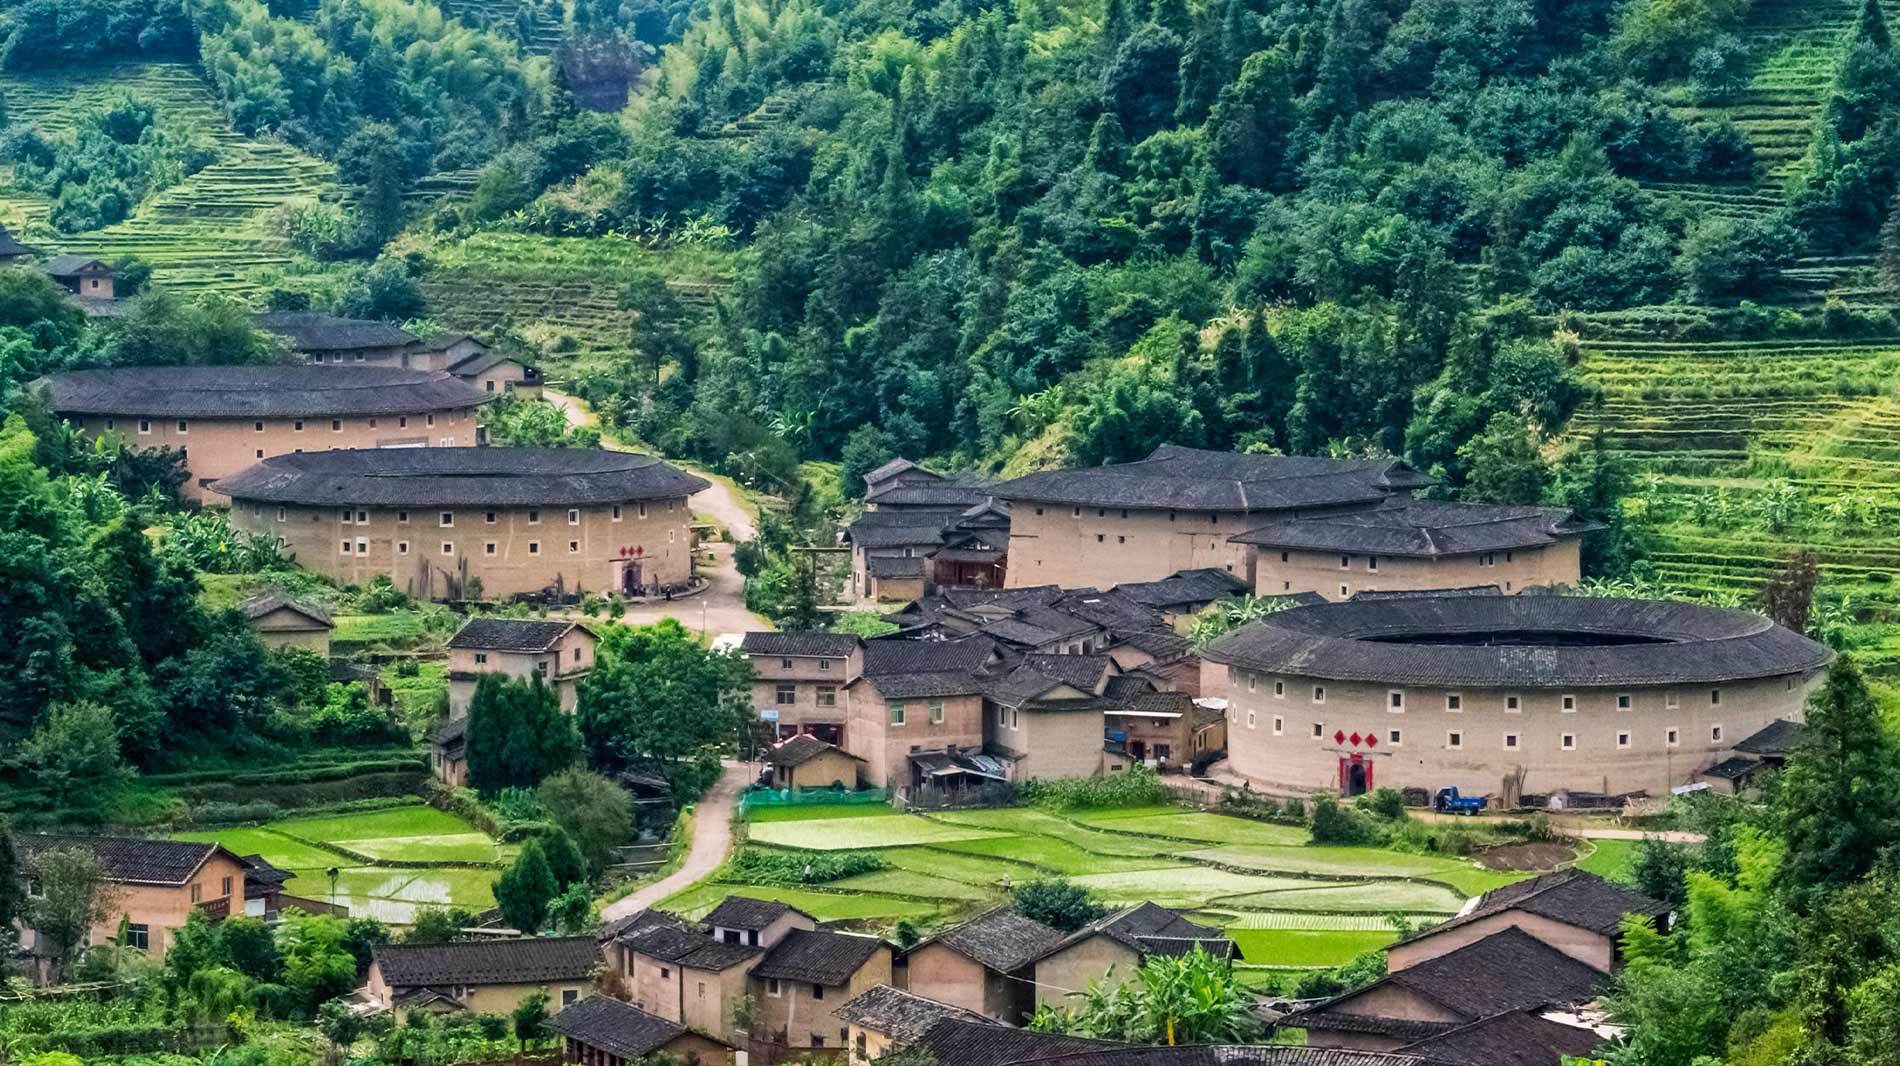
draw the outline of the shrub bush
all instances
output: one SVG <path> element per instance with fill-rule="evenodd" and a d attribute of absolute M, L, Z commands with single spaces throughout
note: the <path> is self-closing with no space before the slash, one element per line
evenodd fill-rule
<path fill-rule="evenodd" d="M 1123 773 L 1093 777 L 1051 780 L 1030 780 L 1022 786 L 1021 797 L 1031 805 L 1057 810 L 1146 806 L 1168 803 L 1172 798 L 1167 788 L 1153 771 L 1141 764 L 1135 764 Z"/>
<path fill-rule="evenodd" d="M 1334 798 L 1322 796 L 1314 800 L 1310 826 L 1312 843 L 1334 845 L 1360 845 L 1372 842 L 1379 836 L 1376 829 L 1366 817 L 1351 809 L 1341 806 Z"/>
<path fill-rule="evenodd" d="M 793 885 L 830 882 L 857 875 L 876 872 L 885 868 L 884 860 L 869 852 L 794 853 L 747 848 L 740 851 L 727 866 L 727 878 L 741 882 L 758 885 Z"/>

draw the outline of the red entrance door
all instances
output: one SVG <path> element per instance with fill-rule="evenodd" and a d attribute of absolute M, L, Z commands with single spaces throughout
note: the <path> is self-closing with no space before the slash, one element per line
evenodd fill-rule
<path fill-rule="evenodd" d="M 1341 756 L 1338 761 L 1339 784 L 1341 795 L 1348 798 L 1364 794 L 1373 788 L 1373 765 L 1360 754 L 1354 754 L 1350 756 Z"/>

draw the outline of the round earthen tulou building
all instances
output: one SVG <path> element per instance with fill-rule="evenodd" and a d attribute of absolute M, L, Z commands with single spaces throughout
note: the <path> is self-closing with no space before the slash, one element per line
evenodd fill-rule
<path fill-rule="evenodd" d="M 543 591 L 640 594 L 689 583 L 692 577 L 689 497 L 709 483 L 648 455 L 585 449 L 445 447 L 307 452 L 272 457 L 219 482 L 218 490 L 231 498 L 233 523 L 276 538 L 306 567 L 345 583 L 363 584 L 382 574 L 413 596 L 435 599 L 498 599 Z"/>
<path fill-rule="evenodd" d="M 1826 648 L 1755 613 L 1675 602 L 1559 596 L 1418 596 L 1367 599 L 1289 609 L 1222 637 L 1206 650 L 1207 692 L 1223 681 L 1228 698 L 1230 764 L 1235 771 L 1263 784 L 1357 794 L 1375 787 L 1459 790 L 1506 799 L 1557 792 L 1663 794 L 1735 754 L 1737 743 L 1780 720 L 1800 721 L 1807 695 L 1831 658 Z"/>

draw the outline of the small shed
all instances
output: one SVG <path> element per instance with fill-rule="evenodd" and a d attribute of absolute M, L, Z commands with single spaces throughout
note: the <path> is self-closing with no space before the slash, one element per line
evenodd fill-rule
<path fill-rule="evenodd" d="M 679 1022 L 666 1019 L 607 996 L 591 996 L 565 1009 L 548 1021 L 546 1028 L 563 1039 L 563 1061 L 598 1066 L 625 1066 L 629 1063 L 654 1061 L 658 1057 L 706 1064 L 727 1063 L 733 1061 L 732 1046 L 691 1030 Z"/>
<path fill-rule="evenodd" d="M 37 254 L 35 249 L 16 240 L 5 226 L 0 226 L 0 266 L 10 265 Z"/>
<path fill-rule="evenodd" d="M 774 788 L 826 788 L 840 785 L 848 789 L 856 789 L 863 760 L 809 734 L 800 734 L 781 743 L 765 754 L 765 761 L 772 767 Z"/>
<path fill-rule="evenodd" d="M 433 739 L 432 766 L 436 777 L 450 787 L 463 787 L 467 781 L 466 742 L 468 718 L 464 716 L 451 719 L 439 727 Z"/>
<path fill-rule="evenodd" d="M 115 298 L 113 273 L 111 266 L 102 259 L 79 254 L 60 254 L 48 261 L 45 267 L 46 273 L 68 290 L 83 299 L 94 300 L 111 300 Z"/>
<path fill-rule="evenodd" d="M 330 637 L 334 624 L 328 612 L 313 604 L 296 599 L 281 591 L 274 590 L 251 597 L 240 604 L 238 608 L 253 631 L 266 646 L 274 648 L 296 647 L 327 657 L 330 649 Z"/>

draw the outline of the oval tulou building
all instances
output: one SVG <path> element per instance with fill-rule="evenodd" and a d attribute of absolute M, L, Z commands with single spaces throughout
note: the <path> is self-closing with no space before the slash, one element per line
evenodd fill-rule
<path fill-rule="evenodd" d="M 362 584 L 382 574 L 413 596 L 436 599 L 497 599 L 547 590 L 629 594 L 688 583 L 692 576 L 689 497 L 709 483 L 648 455 L 583 449 L 458 447 L 307 452 L 272 457 L 220 482 L 219 491 L 231 497 L 233 523 L 277 538 L 305 566 L 345 583 Z"/>
<path fill-rule="evenodd" d="M 1559 791 L 1661 794 L 1735 753 L 1735 744 L 1780 720 L 1800 721 L 1808 693 L 1831 658 L 1825 647 L 1751 612 L 1674 602 L 1558 596 L 1421 596 L 1366 599 L 1289 609 L 1223 636 L 1207 649 L 1203 691 L 1227 693 L 1231 768 L 1258 782 L 1307 789 L 1336 787 L 1344 796 L 1386 786 L 1516 798 Z"/>

